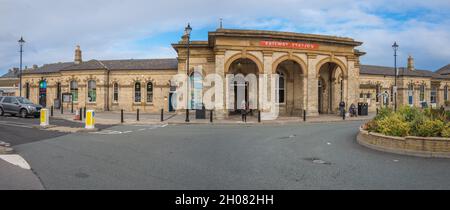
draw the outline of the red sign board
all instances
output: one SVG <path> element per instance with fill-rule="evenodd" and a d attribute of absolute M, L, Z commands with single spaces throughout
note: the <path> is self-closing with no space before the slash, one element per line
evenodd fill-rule
<path fill-rule="evenodd" d="M 260 46 L 269 47 L 287 48 L 298 49 L 318 49 L 320 45 L 316 44 L 307 43 L 297 42 L 291 42 L 273 41 L 260 41 Z"/>

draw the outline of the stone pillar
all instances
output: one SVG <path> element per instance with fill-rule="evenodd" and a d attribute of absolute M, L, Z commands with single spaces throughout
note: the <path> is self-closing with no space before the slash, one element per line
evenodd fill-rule
<path fill-rule="evenodd" d="M 225 70 L 225 52 L 223 51 L 217 51 L 215 57 L 215 73 L 221 77 L 222 77 L 223 85 L 223 92 L 224 90 L 223 96 L 222 107 L 219 109 L 215 108 L 215 118 L 218 119 L 224 119 L 229 116 L 228 115 L 228 111 L 226 105 L 226 98 L 227 96 Z"/>
<path fill-rule="evenodd" d="M 267 99 L 269 99 L 269 101 L 273 100 L 275 100 L 271 98 L 271 93 L 272 89 L 271 84 L 272 75 L 274 70 L 273 67 L 273 52 L 271 51 L 264 51 L 263 54 L 263 74 L 267 75 L 268 80 L 267 83 Z M 260 105 L 257 107 L 261 107 L 261 103 L 259 102 Z M 267 110 L 261 110 L 264 111 L 269 111 Z M 262 96 L 258 97 L 261 98 Z"/>
<path fill-rule="evenodd" d="M 305 107 L 307 112 L 307 116 L 317 116 L 319 115 L 318 108 L 318 75 L 317 77 L 318 70 L 316 69 L 317 59 L 316 61 L 317 55 L 312 54 L 308 54 L 308 61 L 307 63 L 308 67 L 308 72 L 306 77 L 307 79 L 307 84 L 305 89 L 306 93 L 306 98 L 307 98 Z"/>

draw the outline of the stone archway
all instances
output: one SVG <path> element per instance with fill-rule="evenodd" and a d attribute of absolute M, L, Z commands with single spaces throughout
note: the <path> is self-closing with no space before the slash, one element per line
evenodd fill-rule
<path fill-rule="evenodd" d="M 276 94 L 281 115 L 294 116 L 300 115 L 305 107 L 306 90 L 306 86 L 307 80 L 305 76 L 306 68 L 303 62 L 298 60 L 290 59 L 283 59 L 285 60 L 280 60 L 274 63 L 274 73 L 279 75 L 279 87 Z"/>
<path fill-rule="evenodd" d="M 237 114 L 241 108 L 242 109 L 244 105 L 250 110 L 254 110 L 258 109 L 258 79 L 260 68 L 256 62 L 252 59 L 248 58 L 239 58 L 236 59 L 228 65 L 227 74 L 227 91 L 226 95 L 227 99 L 227 108 L 230 114 Z"/>
<path fill-rule="evenodd" d="M 320 86 L 318 90 L 318 110 L 319 114 L 333 114 L 338 112 L 339 108 L 339 104 L 341 101 L 345 101 L 345 80 L 346 76 L 345 71 L 342 66 L 337 63 L 333 62 L 326 62 L 319 66 L 318 71 L 318 85 Z"/>

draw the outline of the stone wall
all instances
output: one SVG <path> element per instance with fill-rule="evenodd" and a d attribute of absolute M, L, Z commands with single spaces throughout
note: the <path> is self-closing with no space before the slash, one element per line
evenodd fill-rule
<path fill-rule="evenodd" d="M 450 158 L 450 138 L 424 137 L 396 137 L 386 136 L 381 134 L 369 132 L 361 128 L 357 138 L 358 143 L 362 145 L 376 150 L 393 153 L 400 154 L 416 156 L 425 157 L 429 157 Z"/>

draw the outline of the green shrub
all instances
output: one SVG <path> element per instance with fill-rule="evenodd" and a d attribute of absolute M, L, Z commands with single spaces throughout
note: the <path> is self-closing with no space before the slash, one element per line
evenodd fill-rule
<path fill-rule="evenodd" d="M 380 119 L 375 121 L 377 125 L 376 130 L 376 132 L 380 133 L 385 135 L 392 136 L 404 137 L 408 135 L 410 131 L 410 125 L 406 122 L 404 121 L 402 116 L 400 114 L 396 113 L 395 114 L 391 114 L 382 119 Z"/>
<path fill-rule="evenodd" d="M 441 136 L 446 138 L 450 138 L 450 123 L 447 123 L 445 127 L 442 129 Z"/>
<path fill-rule="evenodd" d="M 423 123 L 417 126 L 417 136 L 426 137 L 439 137 L 445 125 L 441 120 L 437 120 L 427 119 L 428 120 L 424 120 Z"/>
<path fill-rule="evenodd" d="M 377 120 L 383 119 L 388 116 L 392 114 L 393 112 L 394 111 L 390 108 L 381 108 L 381 110 L 380 108 L 377 116 L 376 116 L 374 120 L 376 121 Z"/>

